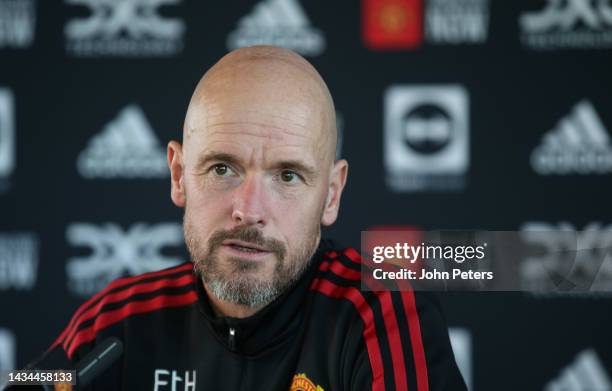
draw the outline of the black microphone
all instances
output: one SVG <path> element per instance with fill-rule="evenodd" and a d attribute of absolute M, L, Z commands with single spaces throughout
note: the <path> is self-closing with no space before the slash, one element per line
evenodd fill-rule
<path fill-rule="evenodd" d="M 121 355 L 123 351 L 123 344 L 117 337 L 109 337 L 98 344 L 73 367 L 62 366 L 62 369 L 67 371 L 71 370 L 75 370 L 76 374 L 76 389 L 87 386 L 96 378 L 112 365 Z M 5 391 L 14 390 L 35 390 L 54 391 L 54 385 L 25 386 L 21 386 L 14 384 L 4 388 Z M 53 368 L 40 368 L 44 366 L 44 360 L 34 368 L 29 368 L 29 370 L 53 370 Z"/>
<path fill-rule="evenodd" d="M 76 364 L 77 387 L 83 387 L 89 385 L 93 380 L 112 365 L 121 355 L 123 351 L 123 344 L 117 337 L 109 337 L 99 344 Z"/>

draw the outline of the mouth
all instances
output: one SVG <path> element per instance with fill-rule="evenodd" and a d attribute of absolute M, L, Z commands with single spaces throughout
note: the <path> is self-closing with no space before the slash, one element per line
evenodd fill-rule
<path fill-rule="evenodd" d="M 242 257 L 251 258 L 258 258 L 266 255 L 271 253 L 270 251 L 263 247 L 255 244 L 238 240 L 230 239 L 222 242 L 222 248 L 229 252 L 233 255 L 237 255 Z"/>

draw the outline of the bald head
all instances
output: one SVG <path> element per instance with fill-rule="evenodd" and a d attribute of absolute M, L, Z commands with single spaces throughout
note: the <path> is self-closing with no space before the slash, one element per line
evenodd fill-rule
<path fill-rule="evenodd" d="M 334 163 L 337 135 L 334 104 L 330 93 L 323 79 L 313 66 L 301 56 L 287 49 L 271 46 L 254 46 L 235 50 L 226 55 L 208 70 L 199 82 L 192 96 L 184 123 L 183 138 L 186 147 L 189 143 L 189 139 L 195 134 L 209 131 L 219 124 L 235 123 L 239 128 L 241 123 L 247 125 L 258 125 L 313 139 L 315 147 L 326 161 Z"/>

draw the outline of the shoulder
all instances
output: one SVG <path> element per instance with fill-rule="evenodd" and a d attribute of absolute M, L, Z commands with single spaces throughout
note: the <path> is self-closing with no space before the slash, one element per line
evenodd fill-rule
<path fill-rule="evenodd" d="M 311 289 L 330 298 L 351 303 L 353 310 L 353 324 L 347 332 L 346 337 L 356 341 L 345 341 L 345 353 L 347 362 L 353 362 L 353 370 L 347 364 L 347 379 L 368 379 L 369 384 L 375 389 L 423 389 L 446 378 L 451 373 L 454 377 L 458 372 L 450 344 L 446 322 L 435 295 L 427 292 L 415 292 L 407 282 L 399 283 L 390 290 L 383 286 L 362 285 L 361 272 L 363 268 L 361 256 L 353 247 L 340 250 L 331 250 L 325 253 L 319 267 L 319 272 L 311 285 Z M 460 381 L 458 389 L 463 389 Z"/>
<path fill-rule="evenodd" d="M 341 250 L 329 250 L 323 253 L 322 258 L 318 266 L 318 271 L 310 286 L 311 290 L 332 298 L 350 300 L 356 296 L 355 290 L 359 290 L 360 284 L 360 271 L 361 269 L 360 258 L 355 257 L 359 254 L 352 248 L 348 248 Z"/>
<path fill-rule="evenodd" d="M 130 277 L 120 278 L 112 282 L 101 291 L 89 299 L 76 310 L 68 325 L 49 349 L 49 351 L 59 348 L 65 351 L 68 358 L 72 359 L 84 347 L 98 339 L 100 334 L 106 332 L 115 325 L 133 315 L 162 310 L 163 308 L 190 305 L 197 300 L 195 277 L 192 263 L 188 262 L 179 265 L 158 271 L 146 273 Z"/>
<path fill-rule="evenodd" d="M 395 314 L 387 312 L 392 309 L 394 313 L 401 309 L 408 311 L 419 309 L 425 309 L 440 310 L 435 297 L 426 293 L 414 292 L 409 282 L 399 282 L 393 285 L 373 285 L 372 279 L 362 279 L 362 271 L 366 270 L 367 266 L 363 265 L 360 253 L 355 248 L 347 247 L 348 248 L 328 250 L 324 253 L 318 267 L 318 271 L 310 286 L 311 290 L 332 298 L 340 300 L 349 300 L 360 312 L 367 312 L 369 306 L 371 310 L 383 310 L 391 316 Z"/>
<path fill-rule="evenodd" d="M 423 311 L 438 311 L 439 307 L 435 303 L 434 299 L 415 293 L 408 284 L 399 287 L 395 290 L 389 290 L 382 286 L 365 285 L 362 281 L 361 274 L 363 266 L 361 256 L 357 250 L 349 247 L 341 250 L 331 250 L 325 253 L 319 266 L 319 270 L 311 285 L 311 290 L 341 302 L 348 302 L 352 304 L 356 319 L 360 319 L 365 329 L 382 328 L 381 332 L 396 334 L 398 329 L 402 328 L 406 330 L 410 327 L 415 333 L 419 331 L 419 313 Z"/>

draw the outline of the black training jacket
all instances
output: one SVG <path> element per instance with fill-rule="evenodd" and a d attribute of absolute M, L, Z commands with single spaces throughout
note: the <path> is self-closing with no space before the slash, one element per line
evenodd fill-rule
<path fill-rule="evenodd" d="M 334 390 L 465 390 L 466 386 L 457 368 L 450 344 L 446 323 L 436 302 L 423 292 L 368 292 L 360 290 L 361 256 L 353 249 L 335 250 L 331 241 L 323 240 L 303 277 L 289 290 L 253 316 L 243 319 L 215 316 L 199 278 L 193 273 L 193 264 L 187 263 L 164 270 L 116 280 L 78 309 L 67 327 L 41 358 L 30 365 L 42 369 L 67 368 L 77 362 L 98 343 L 113 335 L 124 344 L 123 354 L 86 389 L 91 390 L 155 390 L 159 391 L 252 390 L 302 390 L 307 391 Z"/>

